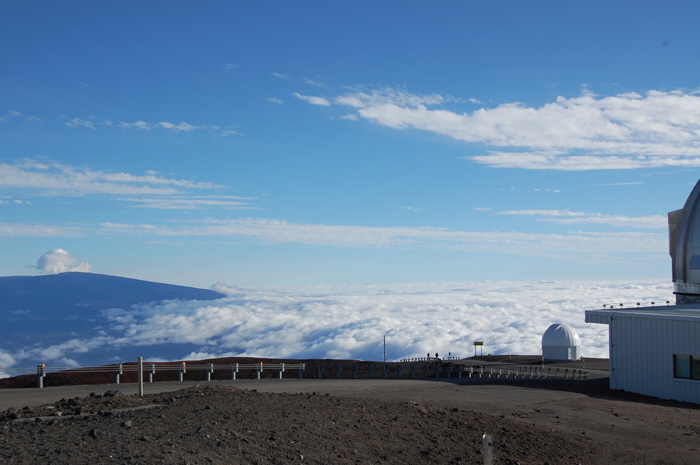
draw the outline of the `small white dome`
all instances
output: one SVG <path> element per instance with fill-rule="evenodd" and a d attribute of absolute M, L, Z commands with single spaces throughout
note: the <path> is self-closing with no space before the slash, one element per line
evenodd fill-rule
<path fill-rule="evenodd" d="M 542 346 L 557 347 L 564 347 L 579 346 L 581 345 L 579 335 L 572 327 L 567 324 L 552 324 L 545 332 L 542 338 Z"/>

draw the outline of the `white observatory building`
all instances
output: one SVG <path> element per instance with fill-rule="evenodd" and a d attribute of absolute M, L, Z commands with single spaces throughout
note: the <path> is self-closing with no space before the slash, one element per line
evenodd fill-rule
<path fill-rule="evenodd" d="M 542 352 L 544 360 L 549 361 L 555 361 L 576 360 L 580 359 L 580 351 L 581 345 L 578 333 L 569 324 L 552 324 L 544 333 L 542 339 Z"/>
<path fill-rule="evenodd" d="M 669 213 L 669 250 L 672 261 L 672 274 L 676 304 L 624 309 L 589 310 L 585 312 L 586 323 L 608 324 L 609 333 L 610 388 L 628 391 L 665 399 L 672 399 L 700 404 L 700 180 L 695 186 L 683 208 Z"/>

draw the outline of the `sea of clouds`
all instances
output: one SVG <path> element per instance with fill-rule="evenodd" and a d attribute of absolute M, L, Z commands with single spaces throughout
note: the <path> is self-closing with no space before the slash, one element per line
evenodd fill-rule
<path fill-rule="evenodd" d="M 107 353 L 122 348 L 135 349 L 149 361 L 188 360 L 226 356 L 247 356 L 285 358 L 329 358 L 383 360 L 385 335 L 387 360 L 422 357 L 428 353 L 466 357 L 474 354 L 474 341 L 484 341 L 483 354 L 541 354 L 541 336 L 552 323 L 570 324 L 580 334 L 583 357 L 608 357 L 608 329 L 606 325 L 584 323 L 585 310 L 601 308 L 605 305 L 648 306 L 653 300 L 659 308 L 674 300 L 670 283 L 661 281 L 639 282 L 548 282 L 470 282 L 354 285 L 297 288 L 238 288 L 218 284 L 212 287 L 227 297 L 212 301 L 169 301 L 103 311 L 94 335 L 74 338 L 61 344 L 45 347 L 37 345 L 12 353 L 0 351 L 0 376 L 13 373 L 13 367 L 28 366 L 36 361 L 67 366 L 81 365 L 84 354 Z"/>

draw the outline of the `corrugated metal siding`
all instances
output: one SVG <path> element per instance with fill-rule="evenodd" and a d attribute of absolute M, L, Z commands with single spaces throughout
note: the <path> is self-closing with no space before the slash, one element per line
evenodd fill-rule
<path fill-rule="evenodd" d="M 609 324 L 610 316 L 609 314 L 596 313 L 595 311 L 585 311 L 585 321 L 586 323 Z"/>
<path fill-rule="evenodd" d="M 620 389 L 666 399 L 672 399 L 700 403 L 700 381 L 679 380 L 673 379 L 673 354 L 686 354 L 700 357 L 700 321 L 634 317 L 622 314 L 612 314 L 610 319 L 611 375 L 611 388 Z"/>

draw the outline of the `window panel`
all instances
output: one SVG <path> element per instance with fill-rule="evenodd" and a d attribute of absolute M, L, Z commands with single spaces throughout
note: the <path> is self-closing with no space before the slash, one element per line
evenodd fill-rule
<path fill-rule="evenodd" d="M 674 377 L 676 378 L 691 379 L 691 357 L 688 355 L 674 355 Z"/>
<path fill-rule="evenodd" d="M 691 378 L 700 380 L 700 357 L 691 357 Z"/>

